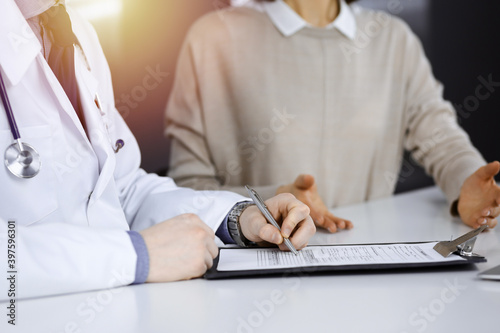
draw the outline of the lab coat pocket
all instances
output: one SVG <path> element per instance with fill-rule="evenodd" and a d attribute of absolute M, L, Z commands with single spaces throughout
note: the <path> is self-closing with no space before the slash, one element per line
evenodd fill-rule
<path fill-rule="evenodd" d="M 9 171 L 5 165 L 0 166 L 0 191 L 1 195 L 0 206 L 1 219 L 13 220 L 20 225 L 29 225 L 41 220 L 56 210 L 58 206 L 55 188 L 55 181 L 54 172 L 52 167 L 53 151 L 53 139 L 51 133 L 50 126 L 34 126 L 20 128 L 21 134 L 21 141 L 30 145 L 40 154 L 41 165 L 39 173 L 34 178 L 18 178 Z M 3 157 L 6 148 L 13 143 L 12 133 L 8 130 L 0 130 L 0 151 Z"/>

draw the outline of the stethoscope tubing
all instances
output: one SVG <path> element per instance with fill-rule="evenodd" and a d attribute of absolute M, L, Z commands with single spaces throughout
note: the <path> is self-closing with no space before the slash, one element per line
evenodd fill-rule
<path fill-rule="evenodd" d="M 37 175 L 40 170 L 41 165 L 40 156 L 34 147 L 28 144 L 21 142 L 21 136 L 14 116 L 1 71 L 0 72 L 0 94 L 12 135 L 14 139 L 14 143 L 12 145 L 8 146 L 5 152 L 5 164 L 8 170 L 15 176 L 19 178 L 31 178 Z M 112 147 L 112 148 L 116 154 L 124 145 L 124 141 L 120 139 L 116 141 L 116 147 Z M 99 108 L 101 107 L 101 103 L 98 99 L 97 103 Z"/>
<path fill-rule="evenodd" d="M 0 94 L 5 110 L 6 115 L 9 123 L 10 129 L 14 139 L 14 143 L 7 147 L 5 151 L 4 160 L 6 167 L 13 175 L 19 178 L 30 178 L 34 177 L 39 173 L 41 166 L 40 154 L 30 145 L 22 142 L 19 131 L 6 90 L 5 83 L 0 71 Z"/>
<path fill-rule="evenodd" d="M 20 135 L 16 120 L 15 119 L 9 99 L 7 93 L 3 78 L 1 72 L 0 73 L 0 93 L 3 104 L 5 109 L 11 132 L 15 141 L 17 141 L 21 139 Z"/>

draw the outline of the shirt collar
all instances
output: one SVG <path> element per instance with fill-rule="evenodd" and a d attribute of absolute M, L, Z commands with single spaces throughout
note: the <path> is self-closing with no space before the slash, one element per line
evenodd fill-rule
<path fill-rule="evenodd" d="M 25 18 L 28 19 L 38 15 L 44 12 L 54 5 L 61 1 L 53 0 L 14 0 Z"/>
<path fill-rule="evenodd" d="M 305 27 L 311 26 L 282 0 L 277 0 L 272 2 L 265 2 L 262 4 L 264 10 L 268 15 L 275 26 L 283 35 L 287 37 L 294 34 Z M 335 20 L 324 28 L 329 29 L 335 28 L 351 40 L 355 38 L 356 30 L 356 24 L 354 15 L 350 7 L 344 0 L 340 0 L 340 10 L 339 14 Z"/>
<path fill-rule="evenodd" d="M 1 0 L 0 4 L 0 65 L 2 70 L 6 75 L 12 84 L 17 84 L 21 79 L 33 61 L 40 52 L 41 46 L 37 38 L 32 31 L 22 13 L 13 0 Z"/>

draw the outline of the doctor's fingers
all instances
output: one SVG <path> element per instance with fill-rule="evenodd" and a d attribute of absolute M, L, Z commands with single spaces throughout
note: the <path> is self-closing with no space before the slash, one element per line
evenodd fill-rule
<path fill-rule="evenodd" d="M 258 237 L 260 238 L 259 242 L 263 241 L 278 245 L 282 244 L 284 240 L 279 230 L 272 225 L 266 222 L 267 223 L 261 224 L 260 223 L 260 228 L 258 231 Z"/>
<path fill-rule="evenodd" d="M 168 281 L 188 280 L 201 277 L 209 269 L 213 266 L 213 260 L 209 252 L 205 251 L 206 252 L 201 253 L 196 257 L 191 260 L 183 262 L 183 268 L 175 267 L 181 271 L 178 278 L 167 280 Z M 164 282 L 163 280 L 159 282 Z"/>
<path fill-rule="evenodd" d="M 240 216 L 239 220 L 241 228 L 243 234 L 247 239 L 251 241 L 258 242 L 265 241 L 277 244 L 282 241 L 280 233 L 277 229 L 267 222 L 266 218 L 262 214 L 259 209 L 255 205 L 251 205 L 244 210 Z M 273 238 L 273 234 L 275 238 Z"/>
<path fill-rule="evenodd" d="M 214 240 L 215 236 L 211 229 L 207 230 L 199 226 L 193 226 L 188 232 L 185 236 L 189 237 L 185 240 L 190 243 L 193 248 L 193 252 L 196 248 L 196 251 L 204 256 L 207 255 L 214 259 L 218 254 L 218 248 Z"/>
<path fill-rule="evenodd" d="M 282 235 L 285 237 L 289 237 L 296 228 L 299 223 L 306 220 L 310 220 L 313 226 L 315 225 L 310 218 L 310 211 L 309 207 L 298 200 L 294 198 L 293 199 L 289 198 L 283 203 L 286 204 L 287 211 L 283 213 L 283 220 L 281 228 L 282 230 Z"/>
<path fill-rule="evenodd" d="M 202 275 L 209 269 L 213 266 L 213 259 L 210 253 L 208 252 L 206 252 L 205 255 L 205 265 L 204 270 L 200 275 L 200 276 Z"/>
<path fill-rule="evenodd" d="M 206 247 L 209 255 L 210 255 L 212 259 L 215 259 L 218 255 L 219 251 L 218 247 L 213 239 L 208 239 L 206 243 Z"/>
<path fill-rule="evenodd" d="M 313 221 L 311 217 L 308 216 L 306 219 L 298 224 L 295 230 L 290 238 L 290 240 L 296 249 L 301 249 L 305 247 L 308 243 L 310 239 L 316 232 L 316 228 Z"/>
<path fill-rule="evenodd" d="M 218 252 L 218 248 L 213 240 L 205 239 L 204 243 L 192 246 L 191 251 L 190 249 L 191 254 L 188 259 L 184 261 L 186 271 L 190 273 L 186 274 L 185 280 L 186 279 L 196 278 L 201 276 L 209 269 L 213 266 L 213 260 Z"/>

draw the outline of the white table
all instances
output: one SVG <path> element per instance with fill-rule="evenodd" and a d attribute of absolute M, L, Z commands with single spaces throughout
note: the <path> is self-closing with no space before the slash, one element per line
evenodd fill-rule
<path fill-rule="evenodd" d="M 209 281 L 201 279 L 172 283 L 131 286 L 117 289 L 22 301 L 18 301 L 17 326 L 14 331 L 6 325 L 5 315 L 1 315 L 0 332 L 31 332 L 243 332 L 439 332 L 499 332 L 500 282 L 477 279 L 478 272 L 500 264 L 500 231 L 494 230 L 479 235 L 474 251 L 487 257 L 488 262 L 469 267 L 369 273 L 347 273 L 316 276 L 259 278 Z M 336 209 L 335 213 L 339 216 L 352 219 L 355 229 L 334 234 L 319 232 L 310 244 L 394 242 L 434 240 L 449 240 L 471 230 L 456 219 L 451 218 L 443 195 L 434 187 L 377 201 Z"/>

